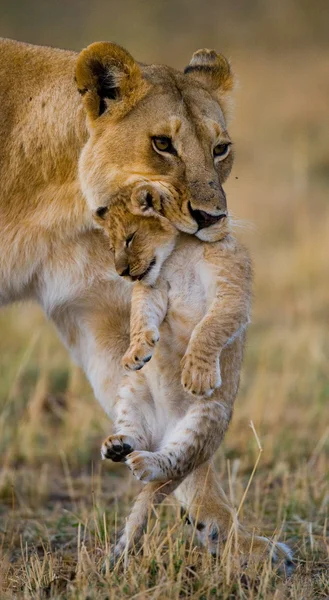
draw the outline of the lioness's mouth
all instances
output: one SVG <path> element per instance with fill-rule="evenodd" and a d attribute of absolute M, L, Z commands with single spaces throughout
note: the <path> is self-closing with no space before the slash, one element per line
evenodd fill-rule
<path fill-rule="evenodd" d="M 131 279 L 134 281 L 138 280 L 139 281 L 143 280 L 150 272 L 155 265 L 156 263 L 156 258 L 154 257 L 151 261 L 149 265 L 145 271 L 141 274 L 137 276 L 131 276 Z"/>

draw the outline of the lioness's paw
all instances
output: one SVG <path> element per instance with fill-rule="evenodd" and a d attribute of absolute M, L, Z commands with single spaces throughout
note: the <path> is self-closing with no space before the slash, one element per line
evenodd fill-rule
<path fill-rule="evenodd" d="M 128 370 L 140 370 L 152 357 L 155 345 L 159 340 L 159 333 L 157 329 L 151 330 L 143 331 L 139 336 L 132 340 L 129 348 L 122 359 L 122 365 Z"/>
<path fill-rule="evenodd" d="M 123 462 L 128 454 L 132 453 L 136 446 L 134 441 L 132 437 L 123 435 L 111 435 L 104 440 L 101 447 L 101 455 L 103 459 L 110 459 L 115 462 Z"/>
<path fill-rule="evenodd" d="M 134 451 L 126 458 L 126 463 L 136 478 L 144 483 L 152 481 L 163 481 L 164 475 L 157 453 L 145 451 Z"/>
<path fill-rule="evenodd" d="M 269 560 L 274 568 L 284 575 L 289 576 L 293 573 L 295 566 L 291 549 L 286 544 L 279 542 L 273 542 L 267 538 L 238 532 L 237 538 L 232 537 L 231 542 L 227 542 L 226 535 L 221 527 L 221 523 L 211 518 L 199 519 L 199 513 L 197 520 L 191 515 L 183 509 L 181 509 L 181 515 L 188 524 L 192 525 L 196 536 L 200 543 L 205 546 L 212 555 L 216 556 L 224 551 L 225 544 L 229 544 L 228 549 L 230 549 L 231 558 L 235 555 L 240 566 L 251 566 L 264 565 L 264 560 Z"/>
<path fill-rule="evenodd" d="M 195 396 L 211 396 L 215 389 L 220 387 L 222 382 L 221 378 L 219 360 L 218 358 L 210 363 L 209 360 L 197 357 L 192 353 L 188 353 L 182 358 L 181 365 L 182 370 L 181 377 L 181 381 L 182 385 L 186 391 Z"/>
<path fill-rule="evenodd" d="M 285 576 L 290 576 L 294 571 L 296 566 L 293 559 L 293 553 L 289 546 L 281 542 L 274 542 L 265 537 L 259 536 L 241 536 L 238 540 L 238 545 L 243 556 L 243 553 L 248 564 L 256 564 L 265 560 L 269 560 L 273 568 Z"/>

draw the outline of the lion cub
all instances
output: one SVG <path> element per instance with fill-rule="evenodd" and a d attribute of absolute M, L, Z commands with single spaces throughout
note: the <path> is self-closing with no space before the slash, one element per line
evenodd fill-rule
<path fill-rule="evenodd" d="M 133 190 L 130 202 L 121 197 L 112 203 L 103 226 L 109 234 L 115 257 L 115 265 L 119 274 L 136 282 L 133 289 L 131 311 L 131 345 L 122 360 L 128 372 L 120 386 L 114 409 L 115 434 L 106 439 L 102 447 L 102 456 L 116 461 L 125 459 L 136 478 L 144 482 L 156 481 L 181 480 L 196 467 L 210 458 L 221 442 L 231 419 L 233 404 L 237 393 L 246 327 L 249 321 L 251 293 L 251 265 L 246 251 L 230 234 L 227 216 L 222 219 L 221 240 L 215 243 L 204 243 L 194 237 L 177 233 L 174 227 L 155 211 L 161 210 L 161 200 L 155 188 L 148 184 L 139 186 Z M 134 212 L 144 213 L 138 217 Z"/>
<path fill-rule="evenodd" d="M 132 291 L 130 345 L 122 360 L 127 372 L 119 388 L 114 408 L 114 435 L 109 436 L 102 445 L 102 456 L 117 461 L 125 461 L 136 477 L 147 484 L 137 497 L 122 533 L 114 549 L 114 561 L 139 539 L 147 522 L 150 504 L 160 502 L 173 491 L 188 512 L 191 523 L 197 521 L 196 536 L 214 554 L 233 528 L 239 536 L 238 550 L 243 561 L 252 557 L 270 556 L 273 562 L 284 560 L 286 570 L 291 568 L 291 552 L 283 543 L 274 544 L 265 538 L 248 534 L 237 522 L 226 496 L 219 486 L 210 459 L 220 444 L 229 425 L 238 388 L 246 328 L 249 322 L 252 276 L 250 260 L 246 251 L 231 235 L 227 216 L 223 219 L 217 242 L 206 244 L 195 237 L 180 233 L 161 215 L 161 198 L 153 185 L 145 184 L 124 192 L 111 204 L 106 220 L 99 221 L 109 235 L 115 257 L 115 265 L 119 274 L 136 282 Z"/>

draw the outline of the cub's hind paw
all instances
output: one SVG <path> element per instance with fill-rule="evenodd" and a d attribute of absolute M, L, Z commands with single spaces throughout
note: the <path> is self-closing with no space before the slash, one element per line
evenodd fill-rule
<path fill-rule="evenodd" d="M 152 357 L 156 343 L 159 341 L 159 333 L 157 329 L 151 330 L 143 331 L 139 336 L 132 340 L 129 348 L 122 359 L 122 364 L 126 370 L 140 370 Z"/>
<path fill-rule="evenodd" d="M 186 353 L 181 362 L 181 366 L 182 370 L 181 375 L 181 381 L 182 385 L 186 391 L 195 396 L 207 397 L 211 396 L 215 389 L 220 387 L 222 382 L 221 378 L 219 360 L 218 358 L 211 362 L 205 359 L 198 358 L 192 353 Z"/>
<path fill-rule="evenodd" d="M 105 439 L 101 447 L 101 455 L 103 459 L 110 459 L 115 462 L 125 462 L 126 456 L 134 451 L 135 444 L 133 439 L 129 436 L 121 435 L 111 435 Z"/>
<path fill-rule="evenodd" d="M 152 481 L 162 481 L 166 479 L 166 477 L 157 453 L 146 451 L 135 451 L 127 457 L 126 463 L 136 478 L 144 483 Z"/>

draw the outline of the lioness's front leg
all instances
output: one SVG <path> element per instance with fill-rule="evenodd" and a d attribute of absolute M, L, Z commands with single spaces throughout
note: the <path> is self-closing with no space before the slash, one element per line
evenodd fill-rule
<path fill-rule="evenodd" d="M 123 304 L 121 308 L 114 307 L 107 284 L 96 289 L 92 292 L 86 291 L 85 297 L 80 297 L 77 301 L 57 309 L 52 312 L 51 316 L 62 338 L 74 359 L 83 369 L 93 389 L 96 398 L 109 416 L 113 417 L 113 406 L 116 398 L 119 385 L 124 375 L 124 370 L 121 364 L 121 358 L 129 343 L 129 325 L 130 303 Z"/>
<path fill-rule="evenodd" d="M 288 574 L 293 571 L 292 553 L 289 547 L 279 542 L 274 543 L 266 537 L 255 535 L 240 524 L 234 510 L 219 483 L 214 467 L 211 462 L 206 462 L 193 471 L 179 486 L 174 493 L 182 507 L 182 513 L 186 520 L 193 528 L 196 537 L 208 550 L 213 555 L 221 554 L 226 550 L 231 556 L 235 556 L 241 564 L 270 560 Z"/>
<path fill-rule="evenodd" d="M 128 295 L 122 298 L 122 306 L 114 308 L 109 286 L 99 284 L 96 290 L 86 291 L 85 298 L 79 298 L 79 302 L 53 312 L 52 317 L 60 333 L 76 360 L 83 368 L 93 388 L 96 397 L 113 421 L 114 433 L 105 440 L 101 450 L 103 458 L 110 458 L 116 462 L 124 460 L 125 456 L 135 450 L 146 450 L 150 448 L 150 434 L 153 416 L 150 395 L 142 374 L 126 374 L 121 364 L 121 358 L 129 342 L 130 299 Z"/>

